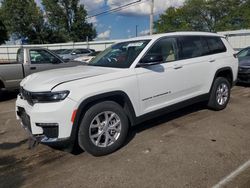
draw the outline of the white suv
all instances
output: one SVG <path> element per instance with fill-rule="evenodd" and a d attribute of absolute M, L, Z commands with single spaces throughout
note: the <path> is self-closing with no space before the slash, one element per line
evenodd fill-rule
<path fill-rule="evenodd" d="M 116 150 L 123 145 L 130 127 L 146 120 L 200 101 L 207 101 L 208 107 L 215 110 L 221 110 L 226 107 L 230 97 L 230 90 L 237 78 L 238 60 L 234 56 L 234 52 L 225 38 L 221 35 L 199 32 L 178 32 L 142 37 L 126 40 L 113 45 L 93 59 L 88 66 L 83 66 L 47 71 L 28 76 L 21 83 L 21 91 L 17 99 L 16 106 L 17 116 L 21 121 L 23 126 L 31 133 L 32 137 L 42 143 L 49 145 L 61 145 L 70 149 L 75 143 L 89 153 L 96 156 L 108 154 Z"/>

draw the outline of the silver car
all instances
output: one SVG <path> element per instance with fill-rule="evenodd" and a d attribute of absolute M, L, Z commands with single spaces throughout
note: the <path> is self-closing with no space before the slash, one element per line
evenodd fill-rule
<path fill-rule="evenodd" d="M 75 59 L 78 57 L 82 56 L 87 55 L 93 52 L 95 50 L 87 49 L 68 49 L 64 51 L 59 54 L 58 55 L 65 61 L 67 61 Z"/>

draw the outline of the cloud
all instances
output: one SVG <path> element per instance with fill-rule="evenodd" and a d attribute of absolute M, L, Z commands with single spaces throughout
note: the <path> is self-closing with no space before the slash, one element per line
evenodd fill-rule
<path fill-rule="evenodd" d="M 144 30 L 139 33 L 140 36 L 144 36 L 149 35 L 150 31 L 151 30 L 146 29 L 148 30 Z"/>
<path fill-rule="evenodd" d="M 80 0 L 80 2 L 82 5 L 83 3 L 87 11 L 92 11 L 97 10 L 105 4 L 105 0 Z"/>
<path fill-rule="evenodd" d="M 142 1 L 136 4 L 130 6 L 116 13 L 118 13 L 128 15 L 148 15 L 150 12 L 150 8 L 151 2 L 150 0 L 144 1 L 146 0 L 142 0 Z M 175 7 L 181 6 L 185 0 L 155 0 L 154 9 L 155 14 L 158 14 L 156 15 L 163 13 L 167 8 L 172 6 Z M 116 8 L 123 5 L 133 2 L 137 1 L 135 0 L 126 0 L 122 1 L 118 0 L 107 0 L 107 3 L 110 8 Z"/>
<path fill-rule="evenodd" d="M 98 33 L 97 39 L 103 39 L 101 40 L 109 39 L 110 38 L 111 30 L 109 30 L 111 29 L 107 30 L 99 34 Z"/>
<path fill-rule="evenodd" d="M 95 28 L 97 25 L 98 21 L 96 17 L 91 17 L 87 19 L 87 20 L 88 23 L 92 23 L 94 26 Z"/>

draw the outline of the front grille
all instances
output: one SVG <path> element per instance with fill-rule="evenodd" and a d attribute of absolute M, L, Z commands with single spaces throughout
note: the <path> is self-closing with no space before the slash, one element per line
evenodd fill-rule
<path fill-rule="evenodd" d="M 25 100 L 27 100 L 27 102 L 31 105 L 33 105 L 32 94 L 32 93 L 26 90 L 21 87 L 20 90 L 20 97 Z"/>

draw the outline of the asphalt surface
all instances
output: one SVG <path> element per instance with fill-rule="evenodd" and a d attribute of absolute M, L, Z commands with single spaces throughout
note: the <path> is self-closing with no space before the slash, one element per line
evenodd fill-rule
<path fill-rule="evenodd" d="M 32 150 L 28 149 L 28 137 L 15 117 L 14 107 L 16 93 L 7 94 L 0 103 L 0 187 L 34 187 L 38 188 L 43 187 L 108 187 L 169 187 L 174 188 L 193 187 L 211 187 L 221 182 L 218 187 L 229 187 L 250 188 L 250 166 L 245 165 L 250 159 L 250 86 L 237 86 L 233 89 L 230 102 L 228 106 L 225 110 L 219 112 L 211 111 L 205 108 L 203 104 L 198 104 L 158 118 L 143 123 L 131 129 L 129 137 L 125 146 L 118 151 L 110 155 L 102 157 L 94 157 L 84 152 L 80 152 L 74 155 L 63 151 L 53 149 L 47 146 L 39 145 Z"/>

